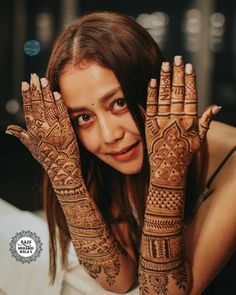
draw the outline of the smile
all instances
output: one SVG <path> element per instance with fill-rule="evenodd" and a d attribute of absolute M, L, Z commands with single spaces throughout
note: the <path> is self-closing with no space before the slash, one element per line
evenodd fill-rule
<path fill-rule="evenodd" d="M 116 151 L 108 153 L 111 156 L 117 160 L 122 161 L 127 161 L 133 158 L 136 154 L 138 150 L 138 148 L 140 141 L 139 141 L 134 144 L 119 151 Z"/>

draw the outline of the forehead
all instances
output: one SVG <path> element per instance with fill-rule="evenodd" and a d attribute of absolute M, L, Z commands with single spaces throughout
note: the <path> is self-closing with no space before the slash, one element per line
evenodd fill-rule
<path fill-rule="evenodd" d="M 59 80 L 60 91 L 65 103 L 71 107 L 76 106 L 80 102 L 87 101 L 91 101 L 97 100 L 113 89 L 120 86 L 119 82 L 116 77 L 112 70 L 108 69 L 97 64 L 92 62 L 88 62 L 77 67 L 67 67 L 61 76 Z"/>

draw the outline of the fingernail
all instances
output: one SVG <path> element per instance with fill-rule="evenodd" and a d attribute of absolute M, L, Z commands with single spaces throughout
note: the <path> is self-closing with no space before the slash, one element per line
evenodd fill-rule
<path fill-rule="evenodd" d="M 41 78 L 40 81 L 41 81 L 41 85 L 44 87 L 46 87 L 48 84 L 48 80 L 45 78 Z"/>
<path fill-rule="evenodd" d="M 170 66 L 169 62 L 163 62 L 162 65 L 162 69 L 164 72 L 168 72 L 170 70 Z"/>
<path fill-rule="evenodd" d="M 55 100 L 59 100 L 61 97 L 60 93 L 56 92 L 53 93 L 54 95 Z"/>
<path fill-rule="evenodd" d="M 23 91 L 27 91 L 29 88 L 29 84 L 27 82 L 23 81 L 21 84 L 21 90 Z"/>
<path fill-rule="evenodd" d="M 8 129 L 6 129 L 5 134 L 13 135 L 12 131 Z"/>
<path fill-rule="evenodd" d="M 212 112 L 215 116 L 222 108 L 222 106 L 219 106 L 217 105 L 212 108 Z"/>
<path fill-rule="evenodd" d="M 32 72 L 30 75 L 30 84 L 33 82 L 34 78 L 34 74 Z"/>
<path fill-rule="evenodd" d="M 192 64 L 188 63 L 185 65 L 185 72 L 188 74 L 192 74 L 193 72 L 193 68 Z"/>
<path fill-rule="evenodd" d="M 156 84 L 156 79 L 152 78 L 150 81 L 149 86 L 154 88 L 155 86 L 156 88 L 157 82 Z"/>
<path fill-rule="evenodd" d="M 174 57 L 174 63 L 176 66 L 180 66 L 182 64 L 183 60 L 182 56 L 177 55 L 177 56 Z"/>
<path fill-rule="evenodd" d="M 35 73 L 31 73 L 31 81 L 35 82 L 37 78 L 37 74 Z"/>
<path fill-rule="evenodd" d="M 5 131 L 6 134 L 13 135 L 15 134 L 13 130 L 11 129 L 12 125 L 8 126 L 7 125 L 7 129 Z"/>

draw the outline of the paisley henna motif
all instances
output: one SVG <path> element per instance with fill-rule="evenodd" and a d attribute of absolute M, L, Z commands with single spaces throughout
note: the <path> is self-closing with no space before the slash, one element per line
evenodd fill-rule
<path fill-rule="evenodd" d="M 17 126 L 9 126 L 6 132 L 14 135 L 20 139 L 32 153 L 36 160 L 40 162 L 49 175 L 51 181 L 56 194 L 66 217 L 72 241 L 80 262 L 92 277 L 96 278 L 102 273 L 109 287 L 114 284 L 120 271 L 120 259 L 121 255 L 126 255 L 112 235 L 110 230 L 92 199 L 89 195 L 85 185 L 81 174 L 79 154 L 76 137 L 73 130 L 65 107 L 59 93 L 51 93 L 48 81 L 44 78 L 40 81 L 36 74 L 32 74 L 30 84 L 23 82 L 22 87 L 23 100 L 27 131 Z"/>

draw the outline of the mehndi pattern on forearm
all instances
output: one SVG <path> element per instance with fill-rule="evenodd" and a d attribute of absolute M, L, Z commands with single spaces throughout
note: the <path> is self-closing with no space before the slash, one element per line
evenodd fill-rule
<path fill-rule="evenodd" d="M 186 275 L 184 271 L 183 260 L 184 253 L 183 252 L 183 236 L 182 238 L 183 228 L 182 208 L 183 206 L 183 192 L 179 191 L 173 192 L 172 188 L 155 188 L 150 187 L 145 214 L 140 253 L 140 274 L 145 276 L 149 287 L 145 286 L 147 291 L 140 294 L 168 294 L 168 288 L 167 286 L 170 281 L 170 277 L 174 280 L 179 288 L 185 289 L 186 279 Z M 156 286 L 156 282 L 160 280 L 162 281 L 162 287 Z M 175 200 L 175 193 L 178 195 L 179 199 Z M 141 287 L 142 289 L 143 284 L 142 282 Z"/>
<path fill-rule="evenodd" d="M 116 240 L 113 239 L 110 231 L 107 227 L 102 217 L 99 213 L 93 202 L 88 200 L 83 192 L 83 196 L 75 203 L 65 202 L 61 202 L 65 214 L 67 218 L 72 240 L 74 246 L 80 262 L 87 270 L 92 277 L 97 278 L 99 274 L 103 272 L 106 278 L 107 283 L 111 286 L 115 283 L 116 276 L 119 274 L 120 268 L 120 262 L 119 258 L 120 254 L 124 255 L 119 246 Z M 81 190 L 85 190 L 82 186 Z"/>
<path fill-rule="evenodd" d="M 118 243 L 115 239 L 93 200 L 89 195 L 82 176 L 80 166 L 80 159 L 76 136 L 75 135 L 65 106 L 59 93 L 56 92 L 52 93 L 47 79 L 40 80 L 36 74 L 32 74 L 30 85 L 25 82 L 22 85 L 22 91 L 25 116 L 27 131 L 17 126 L 9 126 L 8 133 L 13 134 L 21 140 L 31 152 L 34 157 L 40 162 L 48 174 L 58 199 L 61 205 L 67 221 L 70 232 L 72 242 L 80 262 L 92 277 L 97 278 L 100 274 L 104 276 L 107 283 L 110 286 L 116 282 L 116 278 L 120 271 L 120 257 L 126 255 Z"/>
<path fill-rule="evenodd" d="M 199 147 L 199 140 L 196 113 L 196 92 L 194 86 L 194 76 L 187 77 L 187 86 L 185 79 L 184 66 L 181 59 L 179 63 L 174 65 L 174 73 L 172 86 L 170 82 L 170 68 L 168 63 L 164 63 L 161 72 L 158 103 L 157 102 L 157 95 L 154 90 L 155 85 L 154 81 L 151 86 L 152 90 L 148 91 L 146 125 L 146 136 L 150 165 L 150 185 L 146 203 L 140 253 L 139 277 L 140 281 L 140 294 L 147 295 L 161 294 L 166 295 L 170 292 L 173 294 L 179 289 L 185 291 L 187 287 L 188 278 L 185 266 L 183 233 L 184 225 L 183 220 L 185 193 L 187 170 L 192 158 L 193 154 Z M 188 106 L 185 106 L 185 92 L 187 92 L 187 100 Z M 174 289 L 169 290 L 175 285 Z M 185 110 L 187 113 L 185 117 Z"/>

